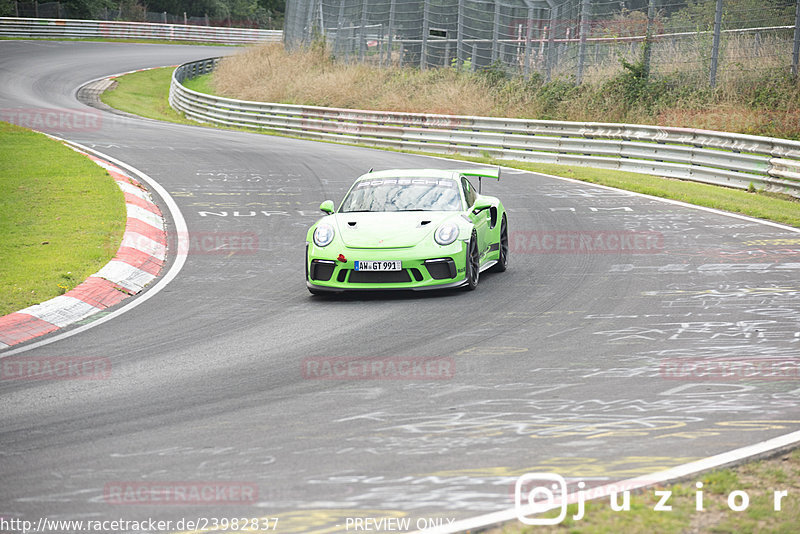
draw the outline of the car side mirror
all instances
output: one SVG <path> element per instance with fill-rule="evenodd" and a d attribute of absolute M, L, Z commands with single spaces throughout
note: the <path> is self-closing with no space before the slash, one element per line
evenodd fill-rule
<path fill-rule="evenodd" d="M 478 199 L 473 206 L 473 213 L 477 214 L 483 211 L 492 207 L 492 203 L 487 200 Z"/>
<path fill-rule="evenodd" d="M 334 212 L 334 204 L 332 200 L 327 200 L 323 202 L 322 202 L 319 209 L 324 212 L 328 214 L 333 214 Z"/>

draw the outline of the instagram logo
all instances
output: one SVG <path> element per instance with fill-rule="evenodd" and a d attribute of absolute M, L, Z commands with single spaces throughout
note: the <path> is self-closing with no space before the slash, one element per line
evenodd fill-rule
<path fill-rule="evenodd" d="M 562 476 L 552 473 L 528 473 L 519 477 L 516 482 L 514 499 L 517 518 L 526 525 L 557 525 L 565 519 L 567 512 L 567 482 Z M 560 510 L 558 516 L 551 518 L 529 517 L 558 507 Z"/>

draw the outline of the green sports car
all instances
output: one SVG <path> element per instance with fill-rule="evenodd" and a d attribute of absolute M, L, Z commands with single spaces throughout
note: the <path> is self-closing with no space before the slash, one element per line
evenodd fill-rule
<path fill-rule="evenodd" d="M 500 168 L 488 170 L 437 170 L 423 169 L 370 172 L 358 178 L 351 187 L 337 210 L 329 199 L 319 207 L 326 214 L 308 230 L 306 244 L 306 280 L 308 289 L 313 294 L 354 290 L 436 289 L 462 286 L 471 290 L 477 287 L 480 273 L 485 270 L 505 271 L 508 263 L 508 226 L 506 210 L 497 198 L 482 195 L 470 180 L 485 178 L 500 179 Z"/>

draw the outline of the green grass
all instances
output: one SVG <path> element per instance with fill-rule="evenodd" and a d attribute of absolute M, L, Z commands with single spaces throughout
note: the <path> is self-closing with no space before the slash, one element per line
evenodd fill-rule
<path fill-rule="evenodd" d="M 165 67 L 136 72 L 122 76 L 116 79 L 117 85 L 101 94 L 101 101 L 114 108 L 152 119 L 189 124 L 198 124 L 189 120 L 171 108 L 168 101 L 169 86 L 174 67 Z"/>
<path fill-rule="evenodd" d="M 187 88 L 201 93 L 214 94 L 213 86 L 211 85 L 213 77 L 211 73 L 207 74 L 201 75 L 191 79 L 185 80 L 183 85 Z"/>
<path fill-rule="evenodd" d="M 642 174 L 595 168 L 535 163 L 451 155 L 447 158 L 504 166 L 559 176 L 685 202 L 800 227 L 800 201 L 789 196 L 757 192 L 751 192 L 704 184 L 663 178 Z M 102 100 L 112 107 L 152 118 L 188 124 L 199 124 L 187 119 L 170 108 L 167 99 L 172 68 L 163 68 L 126 75 L 118 79 L 120 86 L 103 94 Z M 186 86 L 196 91 L 213 94 L 211 75 L 204 75 L 189 81 Z M 412 153 L 442 157 L 442 155 L 413 151 L 402 151 Z"/>
<path fill-rule="evenodd" d="M 800 485 L 800 449 L 773 459 L 750 462 L 735 468 L 716 471 L 700 475 L 683 483 L 665 487 L 649 488 L 639 492 L 630 492 L 630 510 L 615 511 L 610 508 L 609 497 L 586 503 L 585 516 L 579 520 L 570 519 L 577 511 L 576 504 L 569 507 L 566 520 L 559 525 L 551 527 L 538 526 L 527 527 L 518 522 L 508 523 L 503 527 L 490 530 L 487 534 L 530 534 L 535 532 L 562 533 L 613 534 L 623 532 L 627 534 L 679 534 L 690 532 L 725 534 L 744 533 L 797 533 L 800 520 L 800 508 L 795 505 Z M 749 506 L 743 511 L 732 511 L 728 506 L 728 496 L 735 490 L 745 491 L 749 498 Z M 658 511 L 652 510 L 660 498 L 654 494 L 655 489 L 673 491 L 669 503 L 672 507 L 672 511 Z M 781 511 L 774 510 L 774 491 L 787 491 L 788 495 L 782 499 Z M 697 491 L 702 492 L 702 510 L 697 510 Z M 698 490 L 697 481 L 704 485 Z"/>
<path fill-rule="evenodd" d="M 0 316 L 44 301 L 68 291 L 96 272 L 114 256 L 121 240 L 127 220 L 123 194 L 106 171 L 84 156 L 45 136 L 7 123 L 0 123 L 0 251 Z"/>

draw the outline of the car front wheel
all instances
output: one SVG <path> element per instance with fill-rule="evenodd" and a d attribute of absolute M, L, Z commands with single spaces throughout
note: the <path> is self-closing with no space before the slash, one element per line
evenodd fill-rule
<path fill-rule="evenodd" d="M 480 256 L 478 248 L 477 236 L 474 230 L 468 245 L 466 259 L 466 266 L 465 270 L 467 283 L 465 287 L 469 290 L 474 290 L 478 286 L 480 271 Z"/>
<path fill-rule="evenodd" d="M 503 272 L 507 271 L 508 261 L 509 243 L 508 238 L 507 219 L 504 214 L 501 224 L 499 242 L 499 256 L 496 264 L 492 268 L 492 272 Z"/>

